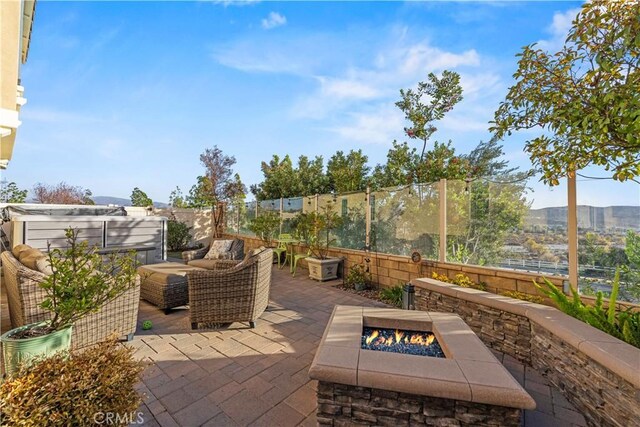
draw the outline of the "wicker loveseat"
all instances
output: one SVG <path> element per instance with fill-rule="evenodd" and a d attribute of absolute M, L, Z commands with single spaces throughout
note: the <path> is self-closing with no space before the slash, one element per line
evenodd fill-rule
<path fill-rule="evenodd" d="M 127 340 L 131 340 L 136 330 L 136 326 L 140 295 L 140 289 L 139 285 L 128 290 L 102 307 L 99 311 L 85 316 L 74 324 L 71 343 L 73 349 L 83 348 L 104 340 L 113 334 L 119 337 L 127 336 Z M 28 267 L 18 260 L 11 251 L 4 251 L 1 255 L 3 270 L 3 281 L 5 285 L 8 299 L 10 320 L 13 328 L 50 319 L 51 314 L 39 306 L 46 296 L 45 292 L 38 284 L 46 277 L 45 273 Z"/>
<path fill-rule="evenodd" d="M 185 263 L 192 266 L 197 267 L 211 269 L 216 269 L 215 263 L 219 260 L 209 259 L 204 259 L 210 248 L 211 244 L 208 246 L 200 249 L 187 251 L 182 252 L 182 258 Z M 240 239 L 231 239 L 232 241 L 229 251 L 221 255 L 220 259 L 227 260 L 234 260 L 239 261 L 243 259 L 244 255 L 244 241 Z M 229 239 L 215 238 L 211 240 L 231 240 Z"/>
<path fill-rule="evenodd" d="M 268 305 L 273 254 L 272 250 L 263 248 L 248 255 L 242 262 L 230 261 L 218 261 L 215 270 L 193 270 L 187 272 L 191 329 L 197 329 L 199 323 L 213 323 L 217 324 L 237 322 L 249 322 L 251 327 L 255 327 L 255 322 L 262 314 Z"/>

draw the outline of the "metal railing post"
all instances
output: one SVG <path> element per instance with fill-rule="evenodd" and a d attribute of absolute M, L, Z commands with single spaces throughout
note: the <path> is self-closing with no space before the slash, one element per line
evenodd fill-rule
<path fill-rule="evenodd" d="M 578 288 L 578 241 L 577 218 L 577 202 L 576 179 L 575 171 L 570 171 L 567 177 L 568 208 L 567 213 L 568 217 L 567 222 L 568 250 L 568 269 L 569 283 L 572 289 L 577 290 Z"/>
<path fill-rule="evenodd" d="M 442 178 L 439 182 L 439 252 L 439 262 L 446 262 L 447 238 L 447 180 Z"/>
<path fill-rule="evenodd" d="M 240 226 L 241 210 L 241 205 L 238 204 L 236 208 L 237 209 L 237 213 L 236 218 L 237 218 L 236 227 L 236 234 L 239 234 L 240 230 Z"/>
<path fill-rule="evenodd" d="M 279 233 L 282 234 L 283 220 L 283 199 L 281 196 L 280 201 L 279 218 L 280 220 Z"/>
<path fill-rule="evenodd" d="M 370 250 L 370 245 L 371 223 L 371 211 L 370 192 L 370 188 L 368 185 L 366 189 L 365 204 L 365 246 L 366 250 Z"/>

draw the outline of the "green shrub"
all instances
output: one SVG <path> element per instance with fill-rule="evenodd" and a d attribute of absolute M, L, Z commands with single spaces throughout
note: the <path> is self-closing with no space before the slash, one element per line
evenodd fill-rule
<path fill-rule="evenodd" d="M 345 280 L 346 284 L 353 286 L 360 284 L 368 285 L 370 281 L 371 277 L 370 273 L 368 272 L 363 264 L 355 264 L 350 268 Z"/>
<path fill-rule="evenodd" d="M 460 273 L 456 274 L 455 279 L 450 279 L 445 275 L 438 274 L 437 272 L 432 272 L 432 278 L 446 283 L 456 284 L 456 285 L 467 288 L 472 288 L 484 291 L 486 290 L 486 285 L 483 283 L 476 283 L 472 281 L 469 277 L 464 274 Z"/>
<path fill-rule="evenodd" d="M 583 303 L 577 291 L 572 288 L 572 299 L 568 298 L 561 290 L 544 277 L 542 284 L 533 282 L 536 287 L 553 301 L 561 311 L 628 343 L 640 349 L 640 312 L 635 312 L 630 309 L 621 312 L 616 310 L 616 301 L 619 289 L 619 272 L 616 271 L 607 311 L 603 307 L 603 294 L 600 290 L 597 293 L 595 306 L 588 306 Z"/>
<path fill-rule="evenodd" d="M 270 211 L 266 211 L 261 213 L 255 218 L 251 220 L 248 226 L 249 230 L 251 231 L 264 242 L 267 247 L 273 247 L 273 241 L 279 232 L 280 224 L 280 216 L 278 212 Z"/>
<path fill-rule="evenodd" d="M 517 291 L 504 291 L 499 294 L 501 295 L 530 302 L 539 303 L 543 303 L 545 298 L 536 295 L 532 295 Z"/>
<path fill-rule="evenodd" d="M 137 264 L 134 254 L 130 253 L 125 254 L 113 253 L 106 257 L 100 256 L 95 247 L 89 248 L 87 241 L 78 242 L 78 229 L 66 228 L 65 233 L 68 245 L 66 249 L 52 248 L 48 241 L 48 261 L 52 271 L 39 285 L 45 291 L 46 297 L 39 306 L 52 313 L 52 319 L 42 326 L 29 328 L 13 334 L 11 338 L 19 338 L 43 335 L 66 328 L 87 314 L 98 311 L 104 304 L 112 300 L 134 286 L 138 283 Z"/>
<path fill-rule="evenodd" d="M 103 343 L 79 353 L 74 353 L 69 356 L 60 353 L 28 366 L 22 366 L 18 373 L 0 385 L 0 425 L 33 426 L 80 426 L 97 424 L 105 420 L 96 418 L 108 413 L 119 414 L 120 423 L 115 418 L 111 424 L 125 425 L 140 419 L 136 411 L 141 402 L 141 398 L 134 388 L 143 369 L 142 362 L 133 359 L 133 350 L 112 340 Z"/>
<path fill-rule="evenodd" d="M 192 238 L 190 231 L 193 228 L 184 223 L 177 220 L 172 219 L 167 222 L 167 245 L 170 251 L 179 251 L 185 249 L 191 240 Z"/>
<path fill-rule="evenodd" d="M 398 285 L 391 288 L 384 288 L 380 291 L 381 297 L 384 301 L 389 303 L 395 306 L 400 307 L 402 306 L 403 292 L 403 285 Z"/>

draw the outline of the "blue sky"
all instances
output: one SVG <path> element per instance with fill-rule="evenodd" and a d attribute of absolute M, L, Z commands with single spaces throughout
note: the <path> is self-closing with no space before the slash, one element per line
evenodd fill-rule
<path fill-rule="evenodd" d="M 198 155 L 214 144 L 237 159 L 236 169 L 247 185 L 261 181 L 260 162 L 271 158 L 272 154 L 329 158 L 336 150 L 363 149 L 372 164 L 383 162 L 393 139 L 403 140 L 404 117 L 395 106 L 400 88 L 413 87 L 429 73 L 450 69 L 461 73 L 465 99 L 438 125 L 437 141 L 452 140 L 458 152 L 467 153 L 481 140 L 489 139 L 488 125 L 499 102 L 504 98 L 517 65 L 515 55 L 523 45 L 538 41 L 550 50 L 560 46 L 580 2 L 501 3 L 497 2 L 257 2 L 240 3 L 216 2 L 45 2 L 38 2 L 29 59 L 21 71 L 28 101 L 24 108 L 14 157 L 3 177 L 29 189 L 37 182 L 56 183 L 61 181 L 91 189 L 94 194 L 129 198 L 133 187 L 139 187 L 155 200 L 164 202 L 176 184 L 186 193 L 203 171 Z M 598 181 L 595 187 L 589 182 L 579 182 L 579 202 L 599 205 L 640 204 L 640 185 Z M 527 132 L 504 141 L 506 159 L 526 169 L 530 162 L 522 150 Z M 533 182 L 535 206 L 567 204 L 562 187 L 551 191 Z M 586 175 L 603 176 L 605 171 L 589 169 Z"/>

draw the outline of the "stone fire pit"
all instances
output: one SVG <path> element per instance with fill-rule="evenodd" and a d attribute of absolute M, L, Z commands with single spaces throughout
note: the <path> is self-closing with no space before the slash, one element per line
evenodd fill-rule
<path fill-rule="evenodd" d="M 320 343 L 309 372 L 310 377 L 319 381 L 317 418 L 320 425 L 364 424 L 373 425 L 483 425 L 520 426 L 521 409 L 535 409 L 535 402 L 493 355 L 460 317 L 454 314 L 345 306 L 336 306 Z M 445 359 L 364 349 L 360 348 L 364 326 L 380 328 L 433 331 L 445 355 Z"/>

